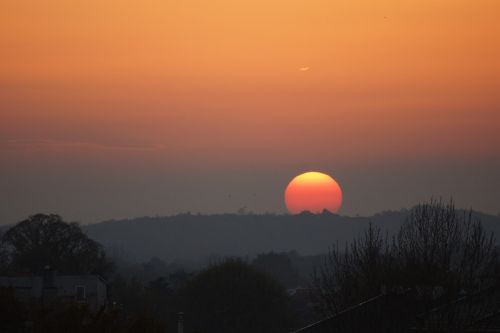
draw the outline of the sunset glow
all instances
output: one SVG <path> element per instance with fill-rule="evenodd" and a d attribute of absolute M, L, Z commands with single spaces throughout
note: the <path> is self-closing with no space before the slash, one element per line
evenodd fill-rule
<path fill-rule="evenodd" d="M 333 213 L 340 209 L 342 202 L 342 192 L 340 186 L 333 178 L 326 174 L 318 172 L 307 172 L 295 177 L 288 185 L 285 191 L 285 201 L 288 211 L 293 214 L 297 214 L 306 211 L 313 213 L 322 213 L 325 209 Z"/>
<path fill-rule="evenodd" d="M 180 213 L 189 210 L 204 212 L 236 211 L 242 207 L 261 212 L 283 212 L 282 183 L 297 170 L 335 170 L 349 190 L 349 200 L 342 205 L 343 214 L 370 214 L 385 209 L 411 205 L 430 193 L 454 198 L 461 204 L 497 214 L 500 189 L 497 173 L 500 168 L 500 42 L 500 0 L 340 0 L 336 1 L 318 0 L 143 0 L 44 0 L 5 0 L 0 3 L 0 168 L 4 207 L 0 215 L 6 222 L 21 218 L 34 211 L 58 211 L 76 219 L 95 221 L 119 216 Z"/>
<path fill-rule="evenodd" d="M 0 0 L 0 288 L 8 287 L 7 299 L 0 298 L 0 319 L 0 333 L 39 327 L 54 333 L 78 327 L 80 331 L 220 333 L 291 332 L 325 332 L 336 326 L 348 332 L 398 332 L 424 329 L 457 332 L 500 331 L 500 282 L 493 289 L 500 267 L 500 189 L 500 0 Z M 25 289 L 34 290 L 51 275 L 51 296 L 47 307 L 44 293 L 26 299 Z M 437 298 L 397 292 L 403 286 L 409 290 L 441 290 Z M 452 313 L 458 300 L 473 311 Z M 67 298 L 86 305 L 77 314 Z M 109 304 L 118 304 L 117 311 L 103 311 Z"/>

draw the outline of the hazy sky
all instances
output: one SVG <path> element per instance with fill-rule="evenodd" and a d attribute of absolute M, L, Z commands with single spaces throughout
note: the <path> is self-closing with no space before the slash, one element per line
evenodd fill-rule
<path fill-rule="evenodd" d="M 410 206 L 433 196 L 454 197 L 458 205 L 497 214 L 500 209 L 500 0 L 248 0 L 145 0 L 141 1 L 81 0 L 1 0 L 0 9 L 0 223 L 11 223 L 37 212 L 56 212 L 71 220 L 93 222 L 109 218 L 172 214 L 180 212 L 233 212 L 242 207 L 258 212 L 284 212 L 283 191 L 290 179 L 302 171 L 317 170 L 331 174 L 344 189 L 344 206 L 339 213 L 352 215 Z"/>

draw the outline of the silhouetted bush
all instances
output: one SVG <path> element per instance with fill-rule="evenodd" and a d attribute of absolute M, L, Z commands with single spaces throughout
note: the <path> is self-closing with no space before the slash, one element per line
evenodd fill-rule
<path fill-rule="evenodd" d="M 292 326 L 292 316 L 288 297 L 283 287 L 269 276 L 257 270 L 247 263 L 237 259 L 229 259 L 219 264 L 213 265 L 202 271 L 191 280 L 181 292 L 182 302 L 184 306 L 186 325 L 188 332 L 213 333 L 237 332 L 241 333 L 250 332 L 287 332 Z"/>
<path fill-rule="evenodd" d="M 278 281 L 284 286 L 288 288 L 292 288 L 301 285 L 302 281 L 297 270 L 293 265 L 287 253 L 278 253 L 270 252 L 268 253 L 260 254 L 252 261 L 252 265 L 259 270 L 264 272 L 268 274 Z"/>

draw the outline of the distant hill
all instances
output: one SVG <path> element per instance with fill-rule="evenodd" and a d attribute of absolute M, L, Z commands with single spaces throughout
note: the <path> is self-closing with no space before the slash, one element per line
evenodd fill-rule
<path fill-rule="evenodd" d="M 239 215 L 233 214 L 211 215 L 198 215 L 186 214 L 164 217 L 145 217 L 126 220 L 107 221 L 83 227 L 89 236 L 105 245 L 112 254 L 131 261 L 143 261 L 155 256 L 166 261 L 196 261 L 228 256 L 253 256 L 259 253 L 272 251 L 279 252 L 297 251 L 300 255 L 313 255 L 325 253 L 337 241 L 341 243 L 351 239 L 364 231 L 370 222 L 389 233 L 395 232 L 406 219 L 408 210 L 384 212 L 368 217 L 349 217 L 327 213 L 316 215 L 305 213 L 296 216 L 286 215 Z M 486 229 L 500 236 L 500 217 L 475 212 L 476 217 L 481 219 Z"/>

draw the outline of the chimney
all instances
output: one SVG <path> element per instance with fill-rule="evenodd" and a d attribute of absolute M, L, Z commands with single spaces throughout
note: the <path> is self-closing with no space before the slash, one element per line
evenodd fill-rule
<path fill-rule="evenodd" d="M 42 274 L 43 284 L 43 288 L 49 288 L 47 289 L 54 288 L 55 288 L 55 278 L 56 272 L 48 265 L 47 264 L 44 268 L 43 275 Z"/>
<path fill-rule="evenodd" d="M 178 333 L 183 333 L 184 330 L 183 330 L 184 317 L 183 319 L 184 314 L 183 312 L 179 312 L 178 315 Z"/>
<path fill-rule="evenodd" d="M 41 299 L 42 305 L 47 305 L 53 302 L 57 297 L 56 276 L 56 272 L 47 265 L 44 269 L 42 277 L 42 292 Z"/>

